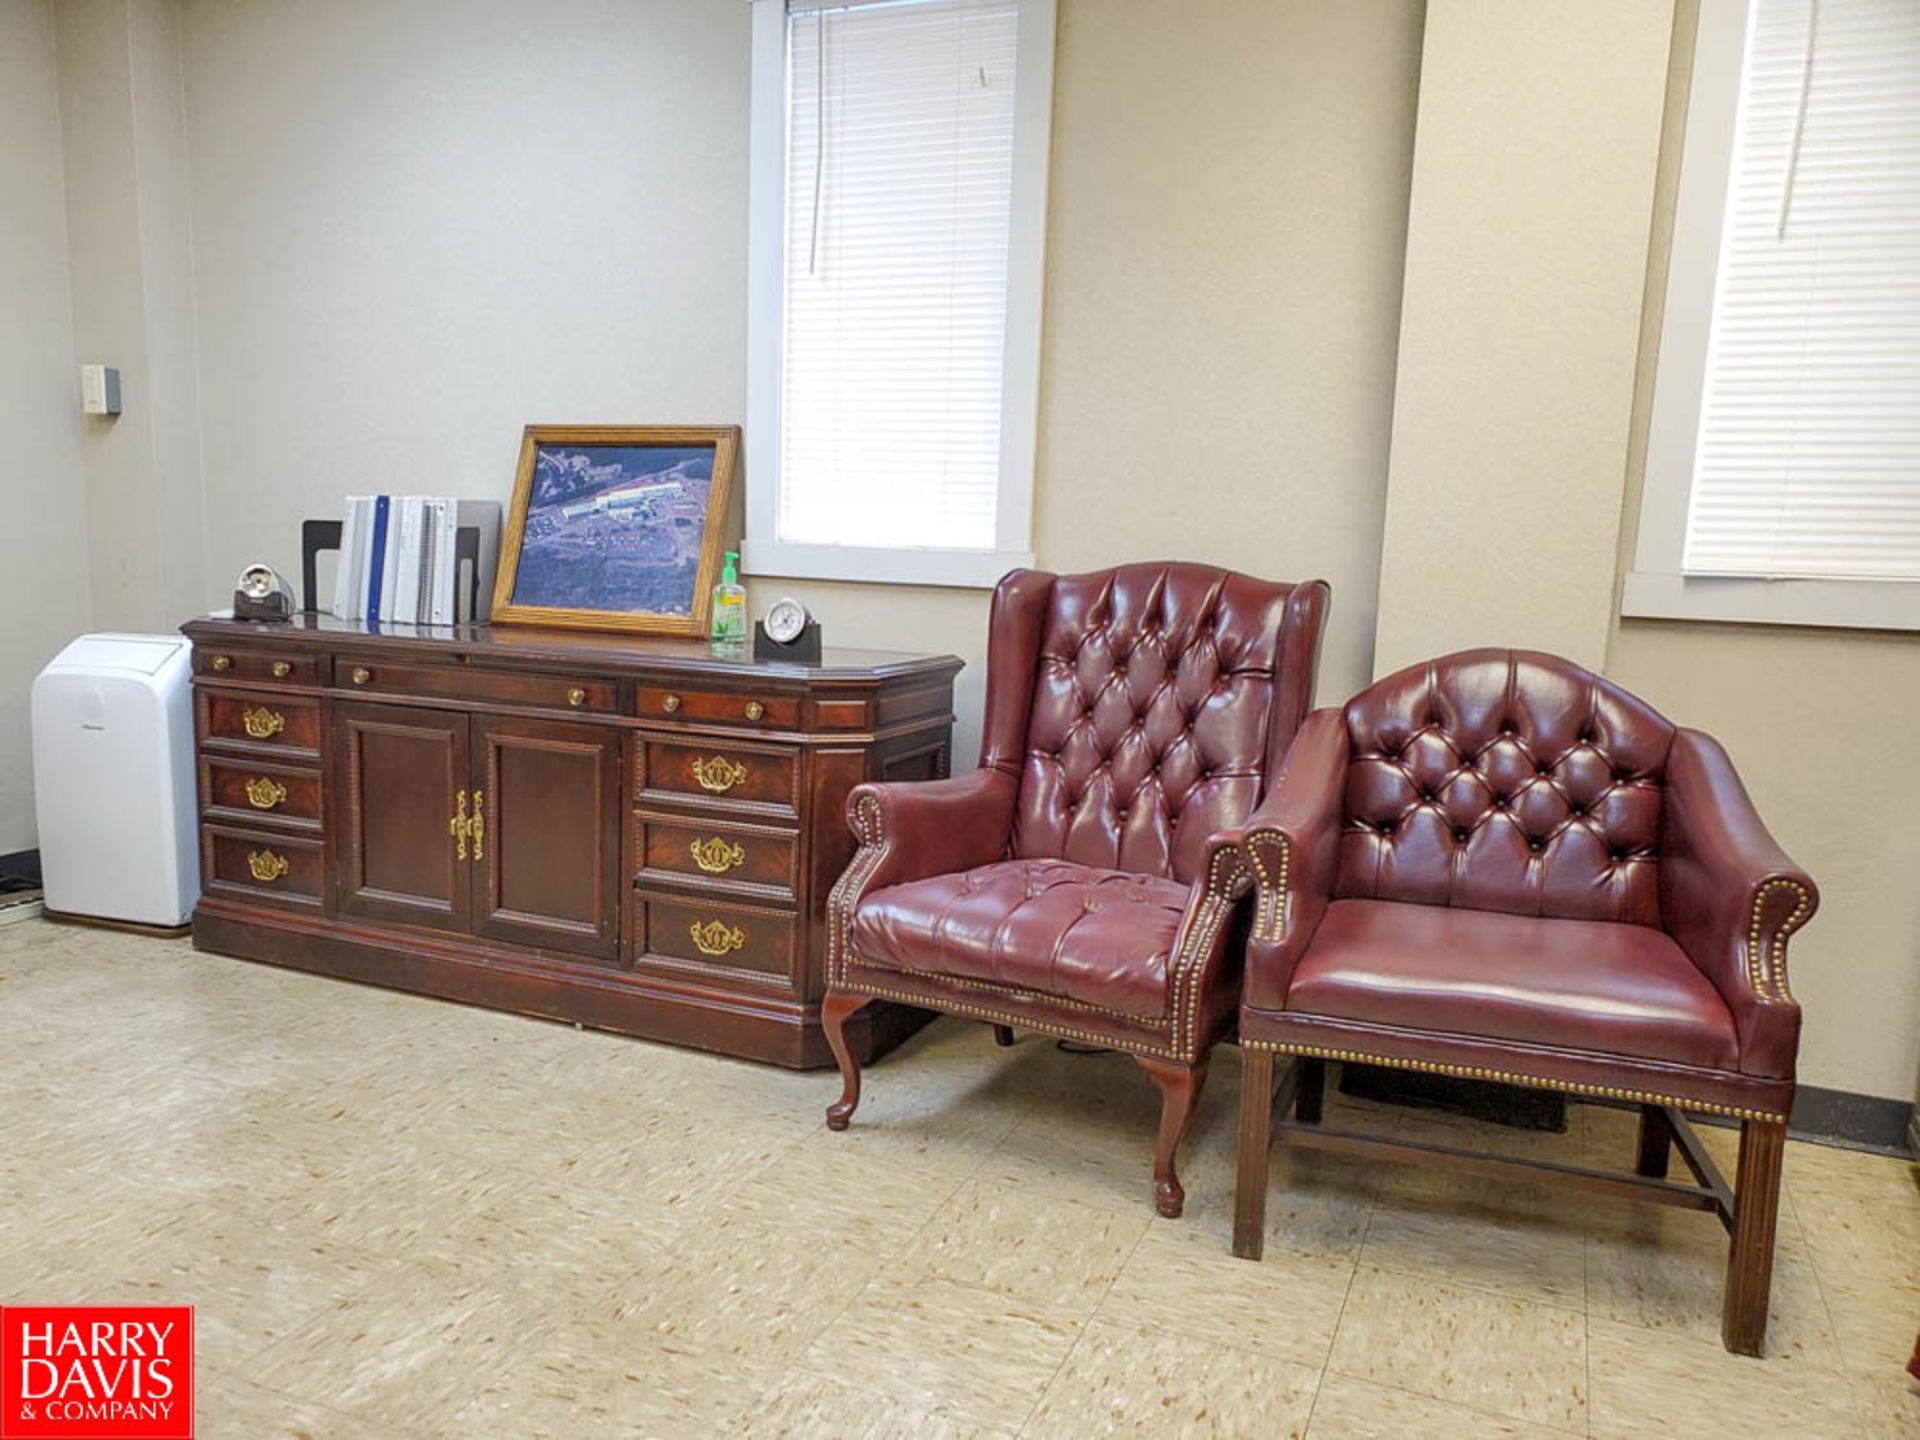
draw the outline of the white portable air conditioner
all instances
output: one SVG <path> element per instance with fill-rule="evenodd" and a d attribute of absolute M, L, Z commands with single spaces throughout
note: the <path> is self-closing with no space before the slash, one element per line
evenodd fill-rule
<path fill-rule="evenodd" d="M 199 893 L 191 689 L 191 643 L 182 637 L 94 633 L 73 641 L 35 678 L 31 703 L 35 801 L 46 910 L 55 914 L 175 928 L 188 922 Z"/>

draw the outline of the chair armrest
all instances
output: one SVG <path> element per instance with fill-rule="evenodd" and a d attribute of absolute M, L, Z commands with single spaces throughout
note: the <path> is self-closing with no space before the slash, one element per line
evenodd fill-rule
<path fill-rule="evenodd" d="M 1721 994 L 1735 1017 L 1744 1073 L 1791 1079 L 1798 1042 L 1801 1013 L 1787 985 L 1786 940 L 1813 915 L 1819 896 L 1813 881 L 1787 856 L 1766 829 L 1722 746 L 1701 731 L 1677 730 L 1667 764 L 1660 893 L 1664 926 Z"/>
<path fill-rule="evenodd" d="M 860 846 L 828 897 L 828 974 L 830 987 L 844 972 L 851 919 L 860 901 L 872 890 L 991 863 L 1004 857 L 1010 831 L 1018 780 L 1004 771 L 987 767 L 956 777 L 933 781 L 857 784 L 849 794 L 846 816 Z"/>
<path fill-rule="evenodd" d="M 1257 902 L 1247 949 L 1242 1002 L 1259 1009 L 1284 1010 L 1293 968 L 1313 937 L 1331 897 L 1337 865 L 1350 746 L 1343 710 L 1328 708 L 1308 715 L 1290 746 L 1279 777 L 1240 831 L 1240 847 L 1254 878 Z"/>

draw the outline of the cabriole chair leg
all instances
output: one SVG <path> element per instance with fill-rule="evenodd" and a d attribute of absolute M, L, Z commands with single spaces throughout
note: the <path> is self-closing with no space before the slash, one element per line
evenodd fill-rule
<path fill-rule="evenodd" d="M 1193 1065 L 1135 1055 L 1137 1061 L 1162 1092 L 1162 1111 L 1155 1151 L 1154 1170 L 1156 1208 L 1161 1217 L 1180 1218 L 1184 1207 L 1184 1191 L 1176 1172 L 1176 1152 L 1191 1119 L 1204 1083 L 1207 1069 L 1205 1059 Z"/>
<path fill-rule="evenodd" d="M 1785 1124 L 1778 1121 L 1746 1120 L 1742 1125 L 1735 1196 L 1735 1218 L 1730 1245 L 1723 1315 L 1723 1343 L 1728 1351 L 1754 1357 L 1761 1355 L 1767 1324 L 1777 1211 L 1785 1140 Z"/>
<path fill-rule="evenodd" d="M 1242 1084 L 1238 1120 L 1233 1255 L 1257 1261 L 1262 1257 L 1272 1128 L 1274 1052 L 1242 1047 Z"/>
<path fill-rule="evenodd" d="M 849 992 L 830 992 L 822 1001 L 821 1022 L 828 1044 L 838 1063 L 843 1082 L 842 1098 L 827 1108 L 826 1122 L 829 1130 L 842 1131 L 848 1128 L 852 1116 L 859 1103 L 861 1091 L 861 1066 L 849 1043 L 845 1027 L 849 1018 L 871 1002 L 872 997 Z"/>

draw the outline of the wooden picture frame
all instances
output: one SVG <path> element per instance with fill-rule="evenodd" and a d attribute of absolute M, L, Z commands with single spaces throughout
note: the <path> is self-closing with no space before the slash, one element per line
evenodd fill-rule
<path fill-rule="evenodd" d="M 741 437 L 739 426 L 621 426 L 531 425 L 524 429 L 513 494 L 504 522 L 492 607 L 492 623 L 706 638 L 723 548 Z M 659 451 L 659 468 L 649 469 L 647 451 Z M 699 518 L 697 540 L 689 531 L 696 508 Z"/>

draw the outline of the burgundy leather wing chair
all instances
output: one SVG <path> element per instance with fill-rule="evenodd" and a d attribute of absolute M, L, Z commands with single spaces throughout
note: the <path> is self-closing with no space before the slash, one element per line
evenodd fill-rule
<path fill-rule="evenodd" d="M 1785 944 L 1815 911 L 1816 887 L 1768 835 L 1720 744 L 1701 732 L 1676 727 L 1618 686 L 1560 658 L 1531 652 L 1476 649 L 1405 669 L 1305 721 L 1281 777 L 1245 828 L 1244 849 L 1259 891 L 1238 1023 L 1245 1060 L 1234 1253 L 1260 1256 L 1277 1056 L 1295 1057 L 1281 1084 L 1285 1142 L 1433 1160 L 1433 1151 L 1326 1129 L 1320 1115 L 1325 1060 L 1353 1061 L 1551 1089 L 1640 1107 L 1639 1176 L 1531 1166 L 1597 1188 L 1715 1212 L 1732 1234 L 1722 1333 L 1729 1350 L 1758 1355 L 1764 1337 L 1780 1170 L 1802 1016 L 1787 987 Z M 1742 1124 L 1737 1191 L 1730 1191 L 1679 1111 L 1729 1116 Z M 1675 1144 L 1699 1184 L 1664 1179 Z M 1444 1160 L 1510 1171 L 1517 1162 L 1447 1153 Z"/>
<path fill-rule="evenodd" d="M 1174 1156 L 1204 1079 L 1208 1049 L 1231 1018 L 1238 998 L 1239 952 L 1228 933 L 1247 879 L 1234 828 L 1254 809 L 1310 702 L 1329 590 L 1322 581 L 1283 585 L 1197 564 L 1142 564 L 1070 577 L 1019 570 L 1001 580 L 992 604 L 980 768 L 968 775 L 928 782 L 858 785 L 847 808 L 860 848 L 829 899 L 828 987 L 822 1023 L 845 1080 L 843 1097 L 827 1111 L 830 1128 L 845 1129 L 860 1097 L 860 1067 L 844 1033 L 848 1018 L 877 997 L 991 1022 L 1003 1044 L 1014 1026 L 1131 1053 L 1164 1094 L 1153 1176 L 1160 1213 L 1177 1217 L 1184 1203 Z"/>

